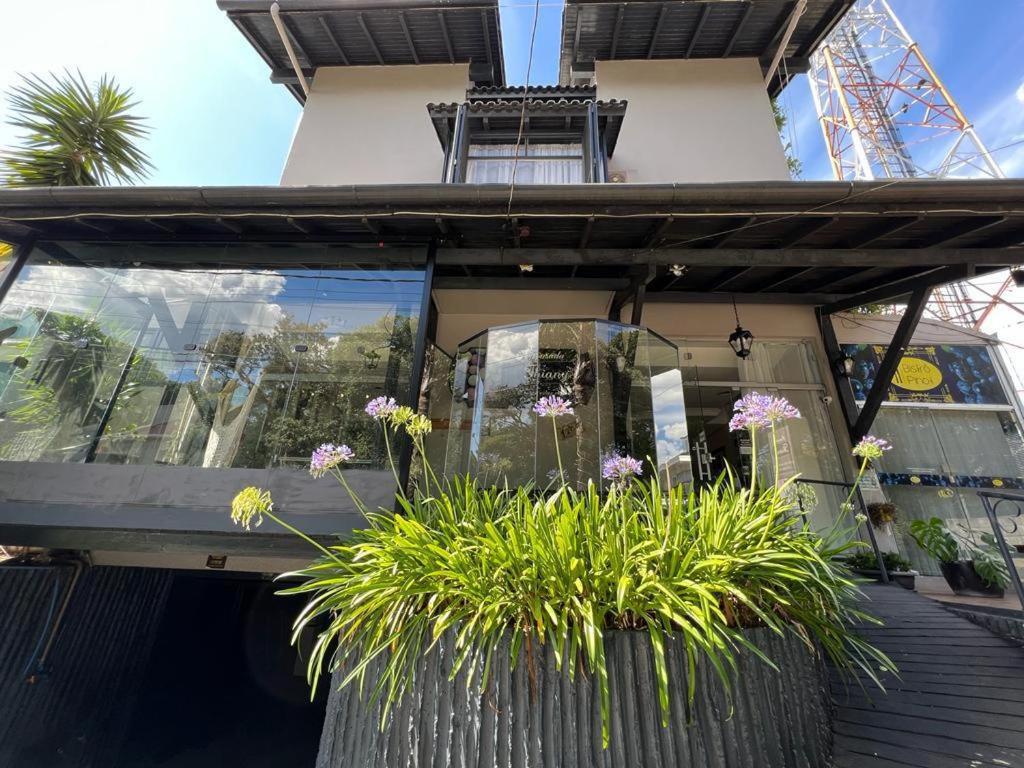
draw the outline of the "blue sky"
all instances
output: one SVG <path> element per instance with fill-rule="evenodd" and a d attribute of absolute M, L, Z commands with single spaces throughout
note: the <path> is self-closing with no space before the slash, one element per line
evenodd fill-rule
<path fill-rule="evenodd" d="M 52 0 L 48 3 L 15 3 L 4 10 L 5 37 L 0 50 L 0 89 L 7 90 L 20 71 L 37 73 L 76 67 L 91 79 L 107 71 L 134 88 L 141 103 L 139 111 L 151 119 L 152 135 L 146 146 L 157 168 L 149 184 L 179 185 L 277 184 L 299 113 L 298 104 L 283 87 L 269 84 L 267 67 L 211 0 L 177 0 L 173 3 L 155 3 L 142 0 Z M 1020 0 L 890 0 L 892 4 L 991 149 L 1024 139 L 1024 2 Z M 788 89 L 782 101 L 791 118 L 792 138 L 808 179 L 829 178 L 829 168 L 805 78 L 801 77 Z M 523 83 L 534 7 L 526 0 L 505 0 L 501 10 L 508 80 Z M 561 9 L 556 0 L 541 0 L 531 84 L 556 83 Z M 1023 145 L 996 153 L 1007 175 L 1024 176 Z M 0 124 L 0 146 L 10 145 L 16 138 L 10 127 Z M 0 120 L 6 107 L 0 103 Z"/>

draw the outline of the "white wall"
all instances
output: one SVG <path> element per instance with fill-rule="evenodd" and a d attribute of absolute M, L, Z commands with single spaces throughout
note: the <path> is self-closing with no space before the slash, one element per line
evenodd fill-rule
<path fill-rule="evenodd" d="M 599 99 L 629 101 L 619 139 L 608 169 L 626 173 L 628 183 L 688 183 L 790 179 L 785 157 L 758 62 L 754 59 L 705 60 L 600 61 L 595 64 Z"/>
<path fill-rule="evenodd" d="M 435 183 L 441 180 L 443 152 L 427 112 L 427 103 L 463 102 L 469 85 L 468 64 L 319 68 L 316 74 L 280 181 L 284 186 L 417 183 Z"/>

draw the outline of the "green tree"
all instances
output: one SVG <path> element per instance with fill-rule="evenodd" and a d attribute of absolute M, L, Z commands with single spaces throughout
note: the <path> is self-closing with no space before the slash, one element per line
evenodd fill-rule
<path fill-rule="evenodd" d="M 63 76 L 51 74 L 48 79 L 33 75 L 23 76 L 20 84 L 12 88 L 8 96 L 11 114 L 8 123 L 22 131 L 23 146 L 0 152 L 0 178 L 8 186 L 96 186 L 145 179 L 152 167 L 147 156 L 136 143 L 148 133 L 143 118 L 131 113 L 136 104 L 131 89 L 120 87 L 112 77 L 105 75 L 92 87 L 80 73 L 65 72 Z"/>
<path fill-rule="evenodd" d="M 775 123 L 781 139 L 785 142 L 784 147 L 788 168 L 792 177 L 799 178 L 802 173 L 802 163 L 793 153 L 792 142 L 785 141 L 784 130 L 788 122 L 788 118 L 776 99 L 772 99 L 771 102 Z"/>

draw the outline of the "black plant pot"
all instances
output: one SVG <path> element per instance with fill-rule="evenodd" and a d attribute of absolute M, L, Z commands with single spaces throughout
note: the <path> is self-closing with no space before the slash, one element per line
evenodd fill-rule
<path fill-rule="evenodd" d="M 977 572 L 972 561 L 961 561 L 940 563 L 941 573 L 955 594 L 960 595 L 991 597 L 1004 597 L 1004 591 L 1002 587 L 987 584 Z"/>
<path fill-rule="evenodd" d="M 741 650 L 730 698 L 707 661 L 697 663 L 695 701 L 687 705 L 687 664 L 679 641 L 666 642 L 671 702 L 668 726 L 662 727 L 649 634 L 639 631 L 608 631 L 604 638 L 611 692 L 610 745 L 602 747 L 598 685 L 593 675 L 578 671 L 572 679 L 566 666 L 558 672 L 549 645 L 539 649 L 532 666 L 522 652 L 516 668 L 510 668 L 506 646 L 495 654 L 493 677 L 486 691 L 481 694 L 478 675 L 470 682 L 464 669 L 452 679 L 453 648 L 445 637 L 418 661 L 415 684 L 380 727 L 381 703 L 370 704 L 354 684 L 338 689 L 346 670 L 335 671 L 316 768 L 407 768 L 414 765 L 436 768 L 549 768 L 633 768 L 689 766 L 708 768 L 816 768 L 831 764 L 831 714 L 823 663 L 794 633 L 779 637 L 764 629 L 746 630 L 746 637 L 778 665 L 776 672 L 747 650 Z M 372 688 L 378 668 L 368 670 L 368 688 Z"/>

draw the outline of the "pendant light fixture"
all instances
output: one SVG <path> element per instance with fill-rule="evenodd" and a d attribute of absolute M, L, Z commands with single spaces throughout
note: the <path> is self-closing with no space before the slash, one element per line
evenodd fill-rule
<path fill-rule="evenodd" d="M 736 330 L 728 337 L 728 342 L 737 356 L 742 359 L 746 358 L 751 354 L 751 350 L 754 337 L 752 333 L 741 326 L 739 318 L 735 295 L 733 295 L 732 300 L 736 322 Z"/>

